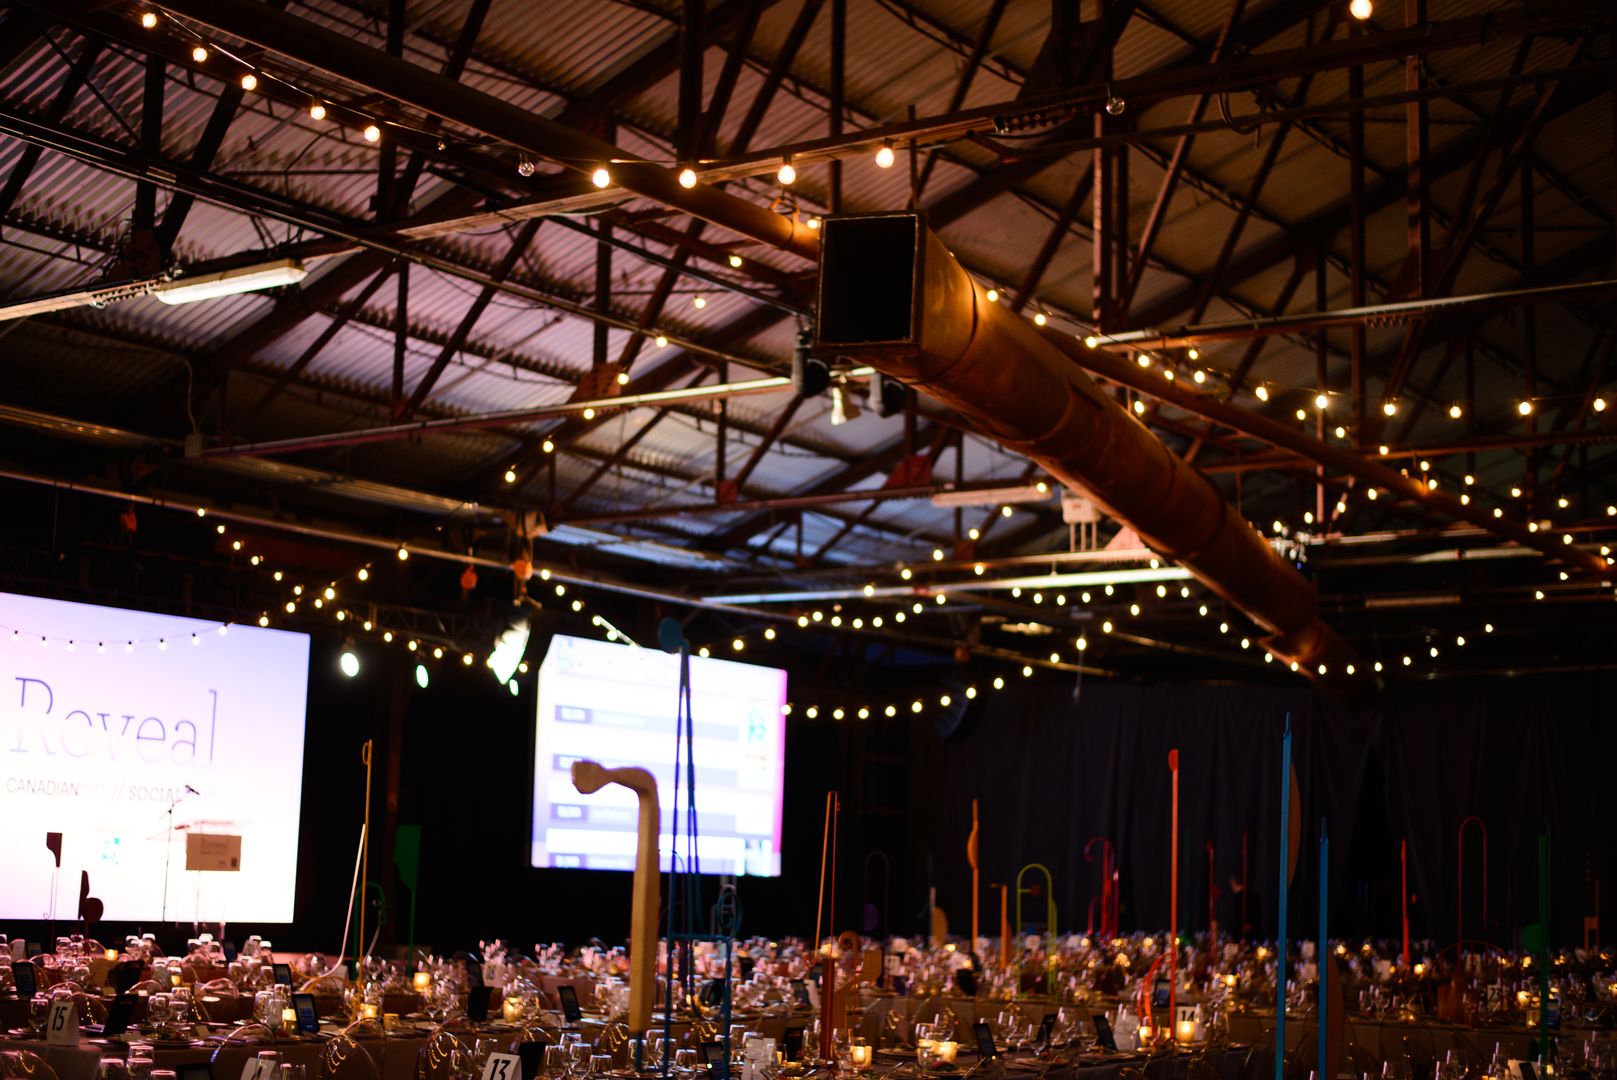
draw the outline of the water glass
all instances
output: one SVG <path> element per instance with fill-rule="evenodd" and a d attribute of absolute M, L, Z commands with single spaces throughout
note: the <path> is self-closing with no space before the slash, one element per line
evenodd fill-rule
<path fill-rule="evenodd" d="M 43 1031 L 48 1016 L 51 1000 L 49 996 L 37 993 L 30 999 L 29 1008 L 29 1019 L 31 1028 L 36 1031 Z"/>
<path fill-rule="evenodd" d="M 588 1060 L 588 1071 L 587 1076 L 603 1076 L 611 1071 L 613 1062 L 611 1054 L 598 1053 L 590 1056 Z"/>
<path fill-rule="evenodd" d="M 555 1078 L 565 1076 L 568 1070 L 568 1055 L 566 1047 L 561 1045 L 550 1045 L 545 1048 L 543 1072 L 546 1077 Z"/>

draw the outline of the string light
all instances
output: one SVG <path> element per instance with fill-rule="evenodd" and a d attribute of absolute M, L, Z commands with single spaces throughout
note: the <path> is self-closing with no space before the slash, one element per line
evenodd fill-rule
<path fill-rule="evenodd" d="M 1369 20 L 1373 11 L 1372 0 L 1350 0 L 1349 7 L 1349 12 L 1352 17 L 1361 22 Z"/>
<path fill-rule="evenodd" d="M 682 188 L 689 189 L 694 188 L 697 182 L 697 174 L 693 168 L 686 166 L 679 171 L 677 179 L 679 184 Z"/>
<path fill-rule="evenodd" d="M 1517 411 L 1522 417 L 1527 417 L 1531 416 L 1534 410 L 1533 402 L 1526 400 L 1518 402 Z"/>
<path fill-rule="evenodd" d="M 154 29 L 158 24 L 158 16 L 154 11 L 143 11 L 140 17 L 140 25 L 146 29 Z"/>
<path fill-rule="evenodd" d="M 1395 399 L 1388 399 L 1382 403 L 1382 410 L 1384 414 L 1389 417 L 1395 416 L 1398 411 L 1398 405 Z"/>
<path fill-rule="evenodd" d="M 1256 387 L 1254 392 L 1259 401 L 1267 402 L 1270 396 L 1267 386 L 1261 383 Z"/>
<path fill-rule="evenodd" d="M 1458 420 L 1462 418 L 1463 412 L 1461 405 L 1457 403 L 1450 405 L 1448 412 L 1451 419 Z"/>
<path fill-rule="evenodd" d="M 875 162 L 878 167 L 884 169 L 892 167 L 896 160 L 894 151 L 890 141 L 884 141 L 883 145 L 879 148 L 875 156 Z"/>
<path fill-rule="evenodd" d="M 791 161 L 789 156 L 782 163 L 777 172 L 777 178 L 780 184 L 784 186 L 788 186 L 794 183 L 797 178 L 797 172 Z"/>
<path fill-rule="evenodd" d="M 327 110 L 324 104 L 319 102 L 313 102 L 308 109 L 308 114 L 310 118 L 316 121 L 323 121 L 327 116 Z"/>
<path fill-rule="evenodd" d="M 381 134 L 381 129 L 375 124 L 367 124 L 361 133 L 366 141 L 374 143 L 380 140 Z"/>
<path fill-rule="evenodd" d="M 192 48 L 191 56 L 194 62 L 198 64 L 205 63 L 209 56 L 208 50 L 203 45 L 198 45 Z"/>
<path fill-rule="evenodd" d="M 611 185 L 612 180 L 610 172 L 606 167 L 602 166 L 596 168 L 591 175 L 591 180 L 594 186 L 598 189 L 604 189 Z"/>

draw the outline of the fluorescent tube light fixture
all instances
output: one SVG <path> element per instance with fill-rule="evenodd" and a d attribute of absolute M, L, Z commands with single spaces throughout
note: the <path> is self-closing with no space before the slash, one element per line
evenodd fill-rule
<path fill-rule="evenodd" d="M 294 284 L 307 277 L 307 271 L 299 260 L 281 259 L 194 277 L 181 277 L 154 287 L 151 293 L 162 302 L 172 306 Z"/>

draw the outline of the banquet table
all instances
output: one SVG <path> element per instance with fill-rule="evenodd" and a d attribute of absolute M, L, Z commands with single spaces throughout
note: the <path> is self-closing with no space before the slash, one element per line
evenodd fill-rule
<path fill-rule="evenodd" d="M 1416 1060 L 1442 1061 L 1451 1049 L 1461 1056 L 1485 1063 L 1492 1059 L 1496 1045 L 1508 1059 L 1527 1059 L 1535 1032 L 1522 1027 L 1497 1027 L 1475 1028 L 1432 1020 L 1410 1023 L 1350 1017 L 1345 1020 L 1346 1044 L 1357 1046 L 1377 1061 L 1406 1055 Z M 1229 1017 L 1229 1033 L 1231 1040 L 1250 1043 L 1272 1037 L 1275 1027 L 1273 1012 L 1266 1014 L 1242 1014 Z M 1313 1017 L 1287 1018 L 1287 1045 L 1296 1045 L 1313 1035 L 1315 1024 Z M 1554 1032 L 1563 1042 L 1590 1038 L 1612 1040 L 1612 1031 L 1567 1028 Z"/>
<path fill-rule="evenodd" d="M 915 997 L 869 993 L 861 993 L 855 1004 L 861 1011 L 857 1024 L 859 1034 L 874 1044 L 878 1042 L 883 1029 L 884 1019 L 889 1013 L 903 1018 L 905 1038 L 910 1038 L 910 1029 L 915 1022 L 928 1022 L 945 1005 L 953 1012 L 957 1021 L 956 1038 L 967 1036 L 973 1024 L 979 1020 L 992 1020 L 1012 1003 L 996 999 L 982 999 L 950 994 Z M 1025 1022 L 1037 1025 L 1041 1023 L 1046 1012 L 1059 1006 L 1055 1002 L 1037 998 L 1021 998 L 1016 1002 Z"/>

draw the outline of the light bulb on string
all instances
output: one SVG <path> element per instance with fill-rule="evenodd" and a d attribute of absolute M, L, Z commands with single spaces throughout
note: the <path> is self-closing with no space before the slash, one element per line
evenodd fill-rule
<path fill-rule="evenodd" d="M 1384 414 L 1389 417 L 1395 416 L 1398 411 L 1398 405 L 1395 399 L 1388 399 L 1382 403 L 1382 410 Z"/>
<path fill-rule="evenodd" d="M 258 79 L 255 73 L 249 72 L 241 76 L 240 83 L 241 89 L 246 92 L 252 92 L 256 90 L 258 86 Z"/>
<path fill-rule="evenodd" d="M 308 114 L 310 118 L 316 121 L 323 121 L 327 116 L 327 110 L 324 104 L 320 102 L 313 102 L 308 109 Z"/>
<path fill-rule="evenodd" d="M 1598 396 L 1592 400 L 1592 407 L 1595 412 L 1604 412 L 1607 407 L 1607 401 L 1604 397 Z"/>
<path fill-rule="evenodd" d="M 1328 396 L 1324 393 L 1318 393 L 1313 400 L 1317 409 L 1324 410 L 1328 408 L 1329 402 Z"/>
<path fill-rule="evenodd" d="M 362 135 L 365 141 L 373 143 L 378 142 L 381 136 L 381 128 L 377 125 L 373 123 L 365 126 L 362 131 Z"/>
<path fill-rule="evenodd" d="M 158 25 L 159 19 L 158 15 L 152 11 L 148 10 L 141 13 L 140 20 L 140 25 L 146 29 L 153 29 Z"/>
<path fill-rule="evenodd" d="M 612 180 L 610 172 L 605 166 L 595 168 L 591 175 L 591 180 L 594 186 L 598 189 L 604 189 L 611 185 Z"/>
<path fill-rule="evenodd" d="M 1463 410 L 1460 404 L 1456 403 L 1450 406 L 1448 412 L 1451 419 L 1458 420 L 1463 417 Z"/>
<path fill-rule="evenodd" d="M 1362 22 L 1369 20 L 1373 12 L 1372 0 L 1351 0 L 1348 6 L 1350 15 L 1355 19 Z"/>
<path fill-rule="evenodd" d="M 206 62 L 209 56 L 208 50 L 203 45 L 197 45 L 192 49 L 191 54 L 193 61 L 198 64 L 202 64 Z"/>
<path fill-rule="evenodd" d="M 679 171 L 677 179 L 679 184 L 682 188 L 689 189 L 694 188 L 698 179 L 695 170 L 688 166 L 685 166 Z"/>
<path fill-rule="evenodd" d="M 1525 417 L 1531 416 L 1534 410 L 1534 406 L 1532 402 L 1528 400 L 1521 400 L 1517 406 L 1517 411 L 1520 416 Z"/>
<path fill-rule="evenodd" d="M 1261 383 L 1255 388 L 1254 393 L 1258 400 L 1263 402 L 1267 402 L 1270 396 L 1269 391 L 1266 385 Z"/>
<path fill-rule="evenodd" d="M 890 141 L 884 141 L 883 145 L 879 148 L 875 156 L 875 162 L 878 167 L 884 169 L 892 167 L 896 159 L 895 154 Z"/>
<path fill-rule="evenodd" d="M 728 262 L 731 267 L 735 269 L 741 269 L 744 260 L 741 255 L 732 253 L 728 257 Z"/>
<path fill-rule="evenodd" d="M 781 185 L 788 186 L 794 183 L 797 178 L 797 172 L 789 156 L 784 159 L 777 172 L 777 179 Z"/>

